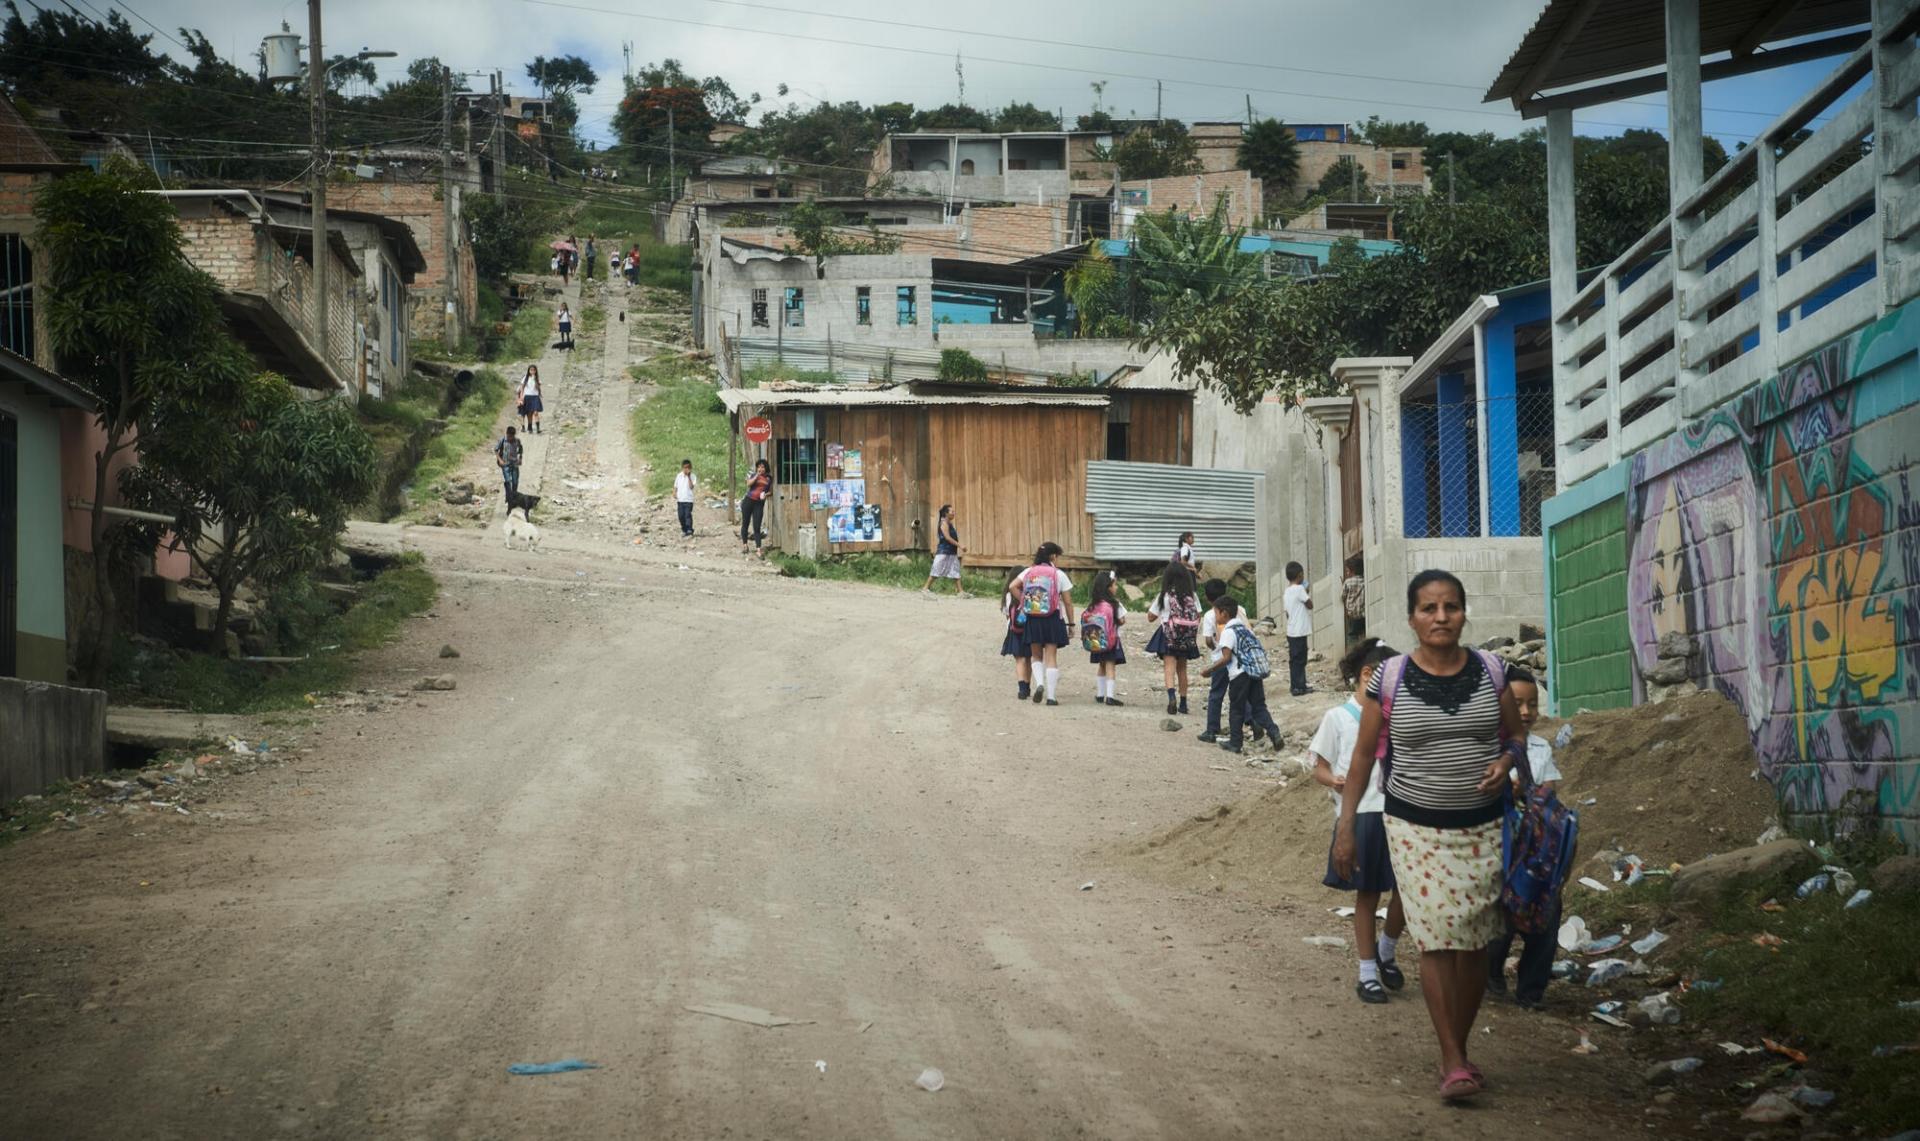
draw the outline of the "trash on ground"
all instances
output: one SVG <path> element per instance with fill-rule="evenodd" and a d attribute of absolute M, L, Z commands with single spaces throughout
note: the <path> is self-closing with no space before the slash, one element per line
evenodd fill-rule
<path fill-rule="evenodd" d="M 1587 1031 L 1582 1029 L 1578 1031 L 1580 1039 L 1579 1043 L 1571 1048 L 1571 1052 L 1578 1055 L 1591 1055 L 1599 1052 L 1599 1048 L 1591 1039 Z"/>
<path fill-rule="evenodd" d="M 1723 980 L 1717 978 L 1708 980 L 1697 980 L 1682 984 L 1682 992 L 1699 991 L 1705 993 L 1720 990 L 1724 985 Z"/>
<path fill-rule="evenodd" d="M 1773 1124 L 1791 1121 L 1803 1115 L 1803 1111 L 1786 1098 L 1777 1093 L 1767 1093 L 1762 1095 L 1741 1114 L 1743 1120 L 1759 1123 Z"/>
<path fill-rule="evenodd" d="M 1668 936 L 1654 929 L 1642 938 L 1633 942 L 1630 947 L 1636 954 L 1643 955 L 1649 954 L 1669 940 Z"/>
<path fill-rule="evenodd" d="M 1751 942 L 1756 945 L 1776 949 L 1784 944 L 1785 940 L 1776 934 L 1769 932 L 1764 932 L 1752 937 Z"/>
<path fill-rule="evenodd" d="M 1645 1079 L 1648 1084 L 1661 1085 L 1670 1084 L 1678 1077 L 1693 1073 L 1701 1067 L 1703 1063 L 1699 1057 L 1684 1057 L 1653 1063 L 1645 1072 Z"/>
<path fill-rule="evenodd" d="M 1780 904 L 1777 899 L 1769 898 L 1757 906 L 1763 911 L 1773 913 L 1783 912 L 1786 910 L 1784 905 Z"/>
<path fill-rule="evenodd" d="M 825 1060 L 815 1060 L 814 1065 L 818 1072 L 823 1074 L 827 1071 L 828 1065 Z"/>
<path fill-rule="evenodd" d="M 573 1058 L 570 1058 L 552 1062 L 538 1063 L 518 1063 L 508 1066 L 508 1072 L 513 1075 L 523 1076 L 542 1075 L 596 1069 L 600 1068 L 599 1064 Z"/>
<path fill-rule="evenodd" d="M 1788 1059 L 1797 1064 L 1805 1064 L 1808 1060 L 1808 1055 L 1801 1051 L 1768 1038 L 1763 1038 L 1762 1043 L 1767 1051 Z"/>
<path fill-rule="evenodd" d="M 1086 892 L 1094 890 L 1095 884 L 1096 881 L 1088 881 L 1078 888 L 1079 891 Z"/>
<path fill-rule="evenodd" d="M 1558 945 L 1564 950 L 1573 951 L 1589 940 L 1590 934 L 1583 919 L 1577 915 L 1565 920 L 1560 927 L 1557 936 Z"/>
<path fill-rule="evenodd" d="M 1554 963 L 1551 970 L 1551 977 L 1555 979 L 1564 980 L 1572 977 L 1579 972 L 1579 964 L 1572 960 L 1559 960 Z"/>
<path fill-rule="evenodd" d="M 1584 807 L 1596 805 L 1599 802 L 1597 797 L 1590 796 L 1580 800 L 1580 806 Z"/>
<path fill-rule="evenodd" d="M 1800 899 L 1806 899 L 1813 895 L 1827 890 L 1832 882 L 1832 876 L 1828 873 L 1822 872 L 1811 877 L 1798 886 L 1795 892 L 1796 897 Z"/>
<path fill-rule="evenodd" d="M 813 1020 L 800 1020 L 777 1015 L 765 1010 L 734 1003 L 710 1003 L 684 1007 L 686 1011 L 768 1028 L 813 1024 Z"/>
<path fill-rule="evenodd" d="M 1644 862 L 1636 855 L 1626 855 L 1612 864 L 1613 882 L 1625 881 L 1629 886 L 1637 885 L 1644 876 Z"/>
<path fill-rule="evenodd" d="M 1876 1046 L 1872 1052 L 1872 1056 L 1879 1058 L 1885 1058 L 1920 1053 L 1920 1043 L 1908 1043 Z"/>
<path fill-rule="evenodd" d="M 1589 987 L 1600 986 L 1627 975 L 1631 969 L 1631 964 L 1623 960 L 1615 958 L 1600 960 L 1592 964 L 1585 984 Z"/>
<path fill-rule="evenodd" d="M 1347 945 L 1346 940 L 1340 937 L 1317 935 L 1303 938 L 1303 942 L 1312 946 L 1331 947 L 1344 949 Z"/>
<path fill-rule="evenodd" d="M 1558 749 L 1564 749 L 1570 744 L 1574 737 L 1574 727 L 1572 722 L 1565 722 L 1553 739 L 1553 746 Z"/>
<path fill-rule="evenodd" d="M 1845 909 L 1850 910 L 1857 909 L 1870 901 L 1874 894 L 1871 889 L 1858 889 L 1852 893 L 1844 905 Z"/>
<path fill-rule="evenodd" d="M 1621 1000 L 1611 1000 L 1596 1005 L 1595 1012 L 1609 1014 L 1616 1014 L 1625 1009 L 1625 1003 Z"/>
<path fill-rule="evenodd" d="M 1837 1099 L 1834 1092 L 1809 1086 L 1799 1086 L 1789 1093 L 1789 1099 L 1799 1105 L 1811 1108 L 1823 1108 L 1833 1103 Z"/>
<path fill-rule="evenodd" d="M 1590 1016 L 1595 1020 L 1619 1029 L 1631 1029 L 1630 1024 L 1617 1016 L 1595 1011 Z"/>
<path fill-rule="evenodd" d="M 1847 869 L 1835 865 L 1830 864 L 1823 866 L 1822 871 L 1832 874 L 1832 887 L 1835 893 L 1844 896 L 1849 896 L 1853 893 L 1857 886 L 1855 878 Z"/>
<path fill-rule="evenodd" d="M 1610 891 L 1608 887 L 1592 877 L 1583 876 L 1577 881 L 1579 884 L 1597 892 L 1606 893 Z"/>
<path fill-rule="evenodd" d="M 916 1086 L 928 1092 L 937 1092 L 944 1087 L 944 1074 L 938 1069 L 927 1066 L 914 1082 Z"/>
<path fill-rule="evenodd" d="M 224 743 L 228 751 L 236 755 L 249 755 L 254 751 L 247 742 L 235 736 L 229 736 Z"/>
<path fill-rule="evenodd" d="M 1920 1000 L 1901 1000 L 1896 1002 L 1896 1008 L 1903 1010 L 1911 1010 L 1920 1011 Z"/>
<path fill-rule="evenodd" d="M 1755 846 L 1765 845 L 1783 839 L 1789 838 L 1789 833 L 1780 825 L 1776 823 L 1770 826 L 1758 836 L 1754 842 Z"/>
<path fill-rule="evenodd" d="M 1668 1025 L 1678 1024 L 1682 1019 L 1682 1012 L 1679 1007 L 1673 1004 L 1668 994 L 1664 992 L 1641 999 L 1636 1008 L 1643 1013 L 1655 1024 Z"/>
<path fill-rule="evenodd" d="M 1328 910 L 1339 918 L 1350 918 L 1356 913 L 1356 909 L 1352 907 L 1339 907 Z"/>
<path fill-rule="evenodd" d="M 1736 1042 L 1726 1041 L 1718 1044 L 1718 1048 L 1727 1055 L 1736 1057 L 1765 1052 L 1765 1048 L 1760 1046 L 1746 1046 Z"/>
<path fill-rule="evenodd" d="M 1602 938 L 1589 940 L 1574 949 L 1579 953 L 1589 955 L 1603 954 L 1613 950 L 1621 945 L 1624 941 L 1624 935 L 1614 934 Z"/>

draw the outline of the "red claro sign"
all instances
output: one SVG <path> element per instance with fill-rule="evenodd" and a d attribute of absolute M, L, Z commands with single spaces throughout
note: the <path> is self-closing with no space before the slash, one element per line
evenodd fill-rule
<path fill-rule="evenodd" d="M 757 444 L 764 444 L 771 440 L 773 432 L 773 426 L 771 420 L 765 417 L 756 416 L 747 420 L 744 425 L 744 436 L 750 442 Z"/>

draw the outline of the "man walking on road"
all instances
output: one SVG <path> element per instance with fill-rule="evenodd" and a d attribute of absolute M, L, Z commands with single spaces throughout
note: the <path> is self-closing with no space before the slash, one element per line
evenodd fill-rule
<path fill-rule="evenodd" d="M 511 509 L 511 500 L 517 493 L 519 471 L 523 456 L 523 443 L 518 437 L 515 427 L 509 425 L 504 437 L 496 443 L 495 452 L 497 465 L 501 471 L 505 492 Z"/>
<path fill-rule="evenodd" d="M 676 475 L 674 486 L 678 520 L 684 537 L 692 537 L 694 533 L 693 524 L 693 510 L 695 493 L 698 483 L 690 459 L 683 459 L 680 472 Z"/>
<path fill-rule="evenodd" d="M 597 252 L 595 239 L 590 235 L 586 242 L 582 267 L 582 274 L 583 280 L 592 280 L 597 262 Z"/>

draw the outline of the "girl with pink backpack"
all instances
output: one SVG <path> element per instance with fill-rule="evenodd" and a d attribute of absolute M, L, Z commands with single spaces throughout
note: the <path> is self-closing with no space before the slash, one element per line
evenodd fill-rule
<path fill-rule="evenodd" d="M 1095 703 L 1118 707 L 1124 704 L 1117 696 L 1117 667 L 1126 660 L 1120 634 L 1127 617 L 1127 610 L 1113 596 L 1114 575 L 1110 570 L 1097 573 L 1090 586 L 1090 602 L 1081 614 L 1082 643 L 1096 670 Z"/>
<path fill-rule="evenodd" d="M 1159 624 L 1146 647 L 1146 652 L 1160 657 L 1167 698 L 1167 714 L 1188 714 L 1188 662 L 1200 658 L 1199 635 L 1202 616 L 1191 568 L 1183 563 L 1169 563 L 1163 578 L 1160 593 L 1147 610 L 1148 617 Z"/>

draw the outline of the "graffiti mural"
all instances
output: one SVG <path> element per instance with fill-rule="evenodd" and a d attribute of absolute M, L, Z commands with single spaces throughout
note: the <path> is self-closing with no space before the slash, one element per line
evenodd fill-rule
<path fill-rule="evenodd" d="M 1790 812 L 1802 815 L 1871 810 L 1910 842 L 1920 837 L 1920 512 L 1910 476 L 1920 454 L 1920 310 L 1911 307 L 1818 352 L 1632 458 L 1629 469 L 1629 634 L 1639 674 L 1655 671 L 1662 637 L 1679 633 L 1692 637 L 1691 681 L 1719 690 L 1743 709 L 1765 774 Z M 1636 678 L 1636 698 L 1645 697 L 1646 684 Z"/>

